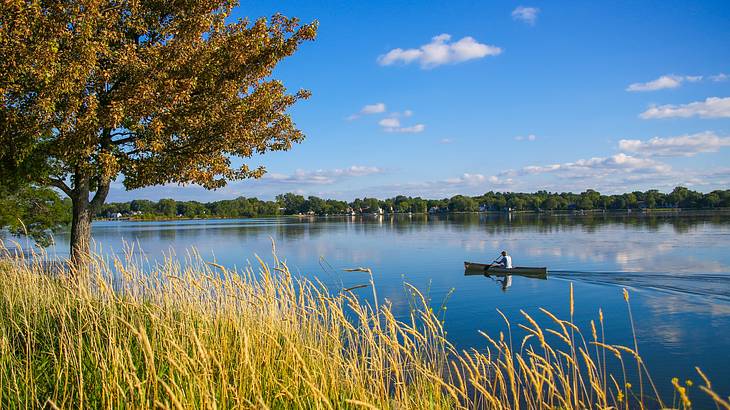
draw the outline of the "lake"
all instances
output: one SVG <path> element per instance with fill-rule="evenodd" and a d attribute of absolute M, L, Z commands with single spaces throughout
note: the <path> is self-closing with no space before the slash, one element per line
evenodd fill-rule
<path fill-rule="evenodd" d="M 712 380 L 716 391 L 726 395 L 730 389 L 730 216 L 620 215 L 571 216 L 462 214 L 456 215 L 416 215 L 303 218 L 277 218 L 151 222 L 107 221 L 93 223 L 93 238 L 107 253 L 121 250 L 125 243 L 136 243 L 153 260 L 159 260 L 165 252 L 185 256 L 185 250 L 194 247 L 207 259 L 231 267 L 242 267 L 255 261 L 254 254 L 271 262 L 272 238 L 278 254 L 296 274 L 319 277 L 333 291 L 367 282 L 367 274 L 342 272 L 344 268 L 367 267 L 373 269 L 379 299 L 389 299 L 398 315 L 408 313 L 408 300 L 403 289 L 404 280 L 427 292 L 436 308 L 452 290 L 446 313 L 447 334 L 461 348 L 488 346 L 478 329 L 496 336 L 506 328 L 496 309 L 500 309 L 514 324 L 526 321 L 520 316 L 520 309 L 548 324 L 537 308 L 544 307 L 562 318 L 569 318 L 569 285 L 575 284 L 575 321 L 590 335 L 589 320 L 598 318 L 599 307 L 604 312 L 608 342 L 633 346 L 627 308 L 621 290 L 627 287 L 639 339 L 639 349 L 661 391 L 671 392 L 670 378 L 699 380 L 693 366 L 700 366 Z M 550 278 L 543 280 L 514 276 L 509 287 L 495 278 L 464 275 L 463 261 L 491 262 L 503 248 L 509 251 L 516 266 L 548 266 Z M 67 254 L 68 236 L 60 235 L 50 253 Z M 370 293 L 369 288 L 357 289 L 366 298 Z M 515 331 L 516 344 L 522 335 Z M 695 389 L 694 398 L 704 395 Z"/>

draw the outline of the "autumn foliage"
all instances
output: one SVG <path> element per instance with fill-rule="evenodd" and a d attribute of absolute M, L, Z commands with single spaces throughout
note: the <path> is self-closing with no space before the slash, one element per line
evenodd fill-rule
<path fill-rule="evenodd" d="M 304 137 L 287 113 L 289 107 L 310 94 L 303 90 L 291 94 L 271 75 L 278 62 L 294 53 L 303 41 L 315 39 L 316 23 L 300 25 L 297 19 L 276 15 L 269 19 L 229 21 L 236 2 L 220 1 L 29 1 L 11 0 L 0 3 L 0 146 L 0 177 L 5 181 L 22 181 L 54 186 L 69 196 L 73 201 L 72 254 L 88 252 L 90 218 L 106 200 L 111 182 L 121 174 L 126 189 L 170 183 L 195 183 L 210 189 L 222 187 L 228 180 L 260 177 L 265 169 L 245 164 L 233 167 L 231 157 L 249 157 L 272 150 L 286 150 Z"/>

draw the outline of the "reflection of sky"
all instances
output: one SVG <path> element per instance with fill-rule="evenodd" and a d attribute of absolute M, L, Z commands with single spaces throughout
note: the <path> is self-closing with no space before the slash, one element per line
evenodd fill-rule
<path fill-rule="evenodd" d="M 632 305 L 642 352 L 658 380 L 668 381 L 672 376 L 695 377 L 688 372 L 697 364 L 713 376 L 720 391 L 730 391 L 730 355 L 712 353 L 730 351 L 730 268 L 730 220 L 726 218 L 514 218 L 510 221 L 475 215 L 426 216 L 302 219 L 298 218 L 148 223 L 114 222 L 94 223 L 93 238 L 107 250 L 121 250 L 124 242 L 137 243 L 152 259 L 171 248 L 184 257 L 183 249 L 194 247 L 204 256 L 225 265 L 242 267 L 254 261 L 254 253 L 271 262 L 272 238 L 275 242 L 278 254 L 296 274 L 315 275 L 333 289 L 367 283 L 366 273 L 342 273 L 342 269 L 362 266 L 373 268 L 379 296 L 392 302 L 395 313 L 405 316 L 409 306 L 402 287 L 403 278 L 428 294 L 437 307 L 452 287 L 456 290 L 448 304 L 447 323 L 449 334 L 461 347 L 486 345 L 476 330 L 492 332 L 504 329 L 497 308 L 516 321 L 520 321 L 520 308 L 539 318 L 538 307 L 545 307 L 566 318 L 569 280 L 576 284 L 577 321 L 587 326 L 590 319 L 596 319 L 599 306 L 603 308 L 607 319 L 607 333 L 612 343 L 633 344 L 620 287 L 632 288 Z M 463 276 L 463 260 L 491 262 L 503 248 L 511 252 L 515 266 L 548 266 L 552 278 L 546 281 L 514 277 L 512 286 L 504 293 L 499 283 L 484 277 Z M 64 253 L 68 238 L 58 237 L 58 253 Z M 370 289 L 358 289 L 359 294 L 368 298 Z"/>

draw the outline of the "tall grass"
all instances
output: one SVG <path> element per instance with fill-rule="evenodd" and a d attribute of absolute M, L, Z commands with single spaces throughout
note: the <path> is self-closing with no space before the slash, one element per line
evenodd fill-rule
<path fill-rule="evenodd" d="M 542 309 L 552 327 L 542 327 L 526 312 L 518 326 L 528 333 L 524 340 L 511 340 L 512 324 L 503 316 L 509 334 L 484 335 L 486 347 L 458 351 L 446 337 L 441 319 L 417 288 L 406 285 L 413 307 L 407 320 L 396 319 L 388 303 L 371 304 L 351 290 L 329 291 L 320 283 L 293 277 L 286 265 L 275 258 L 272 268 L 259 259 L 257 267 L 235 272 L 193 256 L 183 265 L 170 259 L 147 273 L 129 254 L 126 258 L 108 260 L 94 255 L 87 269 L 49 273 L 46 266 L 21 257 L 0 260 L 0 405 L 4 408 L 368 408 L 530 408 L 586 408 L 691 407 L 687 386 L 675 379 L 676 397 L 662 400 L 652 387 L 650 395 L 634 392 L 626 375 L 607 372 L 607 360 L 616 361 L 625 370 L 624 360 L 637 367 L 649 385 L 653 384 L 635 348 L 611 345 L 604 338 L 602 314 L 586 338 L 577 326 Z M 704 391 L 719 408 L 730 409 L 728 401 L 712 391 L 710 381 L 700 371 Z M 372 272 L 360 270 L 369 274 L 367 287 L 372 287 Z"/>

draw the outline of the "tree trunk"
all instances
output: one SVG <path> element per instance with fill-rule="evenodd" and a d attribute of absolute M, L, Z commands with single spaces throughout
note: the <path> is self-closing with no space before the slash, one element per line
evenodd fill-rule
<path fill-rule="evenodd" d="M 71 263 L 78 268 L 84 266 L 90 257 L 91 251 L 91 222 L 93 217 L 101 208 L 108 194 L 110 187 L 110 178 L 102 176 L 96 186 L 96 191 L 92 200 L 89 199 L 91 185 L 89 177 L 78 172 L 74 177 L 74 184 L 73 189 L 68 192 L 72 202 L 72 218 L 70 251 Z"/>
<path fill-rule="evenodd" d="M 89 187 L 88 180 L 77 177 L 74 185 L 73 195 L 71 196 L 72 204 L 72 215 L 71 236 L 70 249 L 71 261 L 74 266 L 82 266 L 88 258 L 90 254 L 91 230 L 91 213 L 89 197 Z"/>

